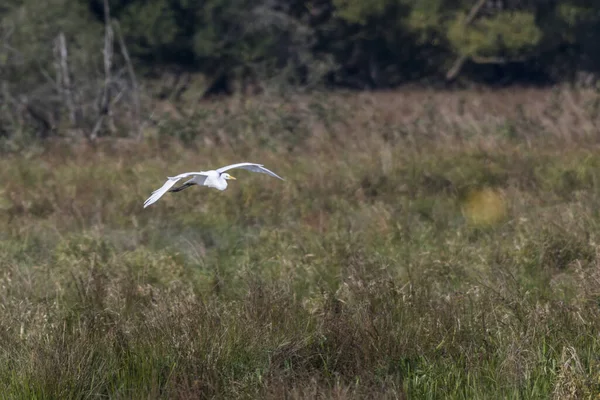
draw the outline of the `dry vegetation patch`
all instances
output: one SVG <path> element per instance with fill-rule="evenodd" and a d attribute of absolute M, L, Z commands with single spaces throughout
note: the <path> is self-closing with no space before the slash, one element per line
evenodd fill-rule
<path fill-rule="evenodd" d="M 5 398 L 471 398 L 590 398 L 599 394 L 600 255 L 600 159 L 597 155 L 597 93 L 524 89 L 516 92 L 401 92 L 377 94 L 335 94 L 285 98 L 237 98 L 185 108 L 185 119 L 163 118 L 142 142 L 109 140 L 83 145 L 48 143 L 0 158 L 0 218 L 4 227 L 0 234 L 0 384 Z M 225 193 L 198 187 L 168 195 L 146 210 L 142 201 L 170 175 L 239 161 L 260 162 L 287 179 L 283 182 L 243 171 Z"/>

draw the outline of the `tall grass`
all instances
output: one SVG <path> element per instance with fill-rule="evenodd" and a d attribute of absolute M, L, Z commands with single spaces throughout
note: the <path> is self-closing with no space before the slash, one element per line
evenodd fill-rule
<path fill-rule="evenodd" d="M 9 399 L 154 398 L 420 398 L 595 398 L 600 395 L 600 228 L 600 159 L 596 154 L 598 130 L 595 93 L 523 90 L 515 92 L 398 93 L 301 97 L 288 99 L 240 98 L 188 108 L 184 119 L 162 116 L 143 143 L 107 140 L 94 148 L 57 143 L 29 148 L 0 158 L 0 300 L 0 397 Z M 285 182 L 240 170 L 226 192 L 197 187 L 166 196 L 145 210 L 142 201 L 170 175 L 240 161 L 261 162 L 285 178 Z"/>

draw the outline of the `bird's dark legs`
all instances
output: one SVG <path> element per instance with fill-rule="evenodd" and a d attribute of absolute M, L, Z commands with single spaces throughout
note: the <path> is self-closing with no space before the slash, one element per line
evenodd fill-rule
<path fill-rule="evenodd" d="M 193 183 L 189 182 L 191 183 L 186 183 L 176 188 L 170 189 L 169 192 L 178 192 L 187 188 L 194 185 L 194 183 Z"/>

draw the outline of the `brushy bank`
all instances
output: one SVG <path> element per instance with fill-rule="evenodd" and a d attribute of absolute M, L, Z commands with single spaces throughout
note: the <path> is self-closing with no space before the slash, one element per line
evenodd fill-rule
<path fill-rule="evenodd" d="M 600 394 L 600 266 L 598 233 L 600 226 L 600 158 L 597 154 L 597 94 L 522 90 L 518 92 L 394 93 L 283 99 L 252 98 L 202 104 L 182 117 L 164 115 L 142 143 L 114 140 L 93 147 L 47 144 L 0 158 L 0 216 L 4 228 L 0 233 L 0 381 L 2 398 L 195 398 L 594 398 Z M 196 188 L 168 195 L 146 210 L 142 201 L 171 174 L 244 160 L 260 162 L 286 178 L 285 182 L 241 171 L 227 192 Z"/>

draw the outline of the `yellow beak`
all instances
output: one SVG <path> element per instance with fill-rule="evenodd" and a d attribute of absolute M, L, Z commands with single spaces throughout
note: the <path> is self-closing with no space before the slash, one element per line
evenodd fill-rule
<path fill-rule="evenodd" d="M 229 178 L 229 179 L 234 180 L 236 180 L 236 178 L 230 175 Z"/>

